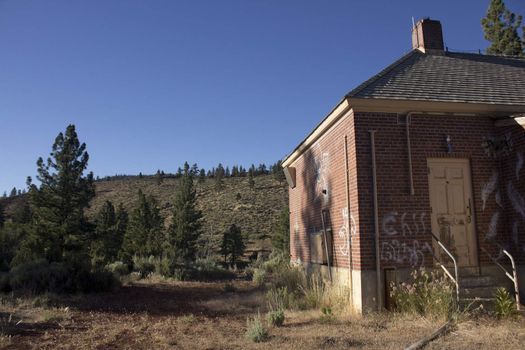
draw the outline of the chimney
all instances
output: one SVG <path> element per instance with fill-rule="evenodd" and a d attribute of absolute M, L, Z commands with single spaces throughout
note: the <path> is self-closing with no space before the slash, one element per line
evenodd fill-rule
<path fill-rule="evenodd" d="M 444 46 L 441 23 L 436 20 L 431 20 L 430 18 L 426 18 L 418 21 L 415 25 L 412 30 L 412 48 L 417 49 L 425 53 L 429 50 L 435 50 L 442 51 L 444 50 Z"/>

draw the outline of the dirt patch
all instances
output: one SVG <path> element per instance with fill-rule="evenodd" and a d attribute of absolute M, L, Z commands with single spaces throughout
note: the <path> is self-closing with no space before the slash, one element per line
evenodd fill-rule
<path fill-rule="evenodd" d="M 233 281 L 234 291 L 225 291 L 225 282 L 206 283 L 198 282 L 139 282 L 121 288 L 115 292 L 83 296 L 53 297 L 45 307 L 34 307 L 30 301 L 3 302 L 0 308 L 0 347 L 6 349 L 242 349 L 361 349 L 400 349 L 433 332 L 441 324 L 418 317 L 401 316 L 394 314 L 377 314 L 360 317 L 338 315 L 329 321 L 323 319 L 320 311 L 287 312 L 284 327 L 270 328 L 270 338 L 264 343 L 254 344 L 244 336 L 247 317 L 266 312 L 264 291 L 245 281 Z M 525 341 L 524 320 L 506 322 L 479 318 L 460 324 L 454 332 L 430 344 L 428 349 L 455 348 L 519 348 Z"/>

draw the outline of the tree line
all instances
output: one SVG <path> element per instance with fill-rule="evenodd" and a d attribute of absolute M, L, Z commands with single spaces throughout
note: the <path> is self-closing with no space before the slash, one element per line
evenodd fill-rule
<path fill-rule="evenodd" d="M 179 180 L 173 194 L 173 204 L 168 226 L 160 214 L 160 209 L 155 198 L 139 190 L 135 207 L 128 213 L 122 203 L 105 202 L 92 220 L 86 218 L 85 211 L 95 194 L 95 182 L 93 172 L 87 172 L 89 157 L 85 143 L 80 142 L 74 125 L 69 125 L 64 133 L 58 133 L 49 158 L 37 160 L 37 177 L 39 185 L 34 184 L 31 177 L 27 178 L 27 200 L 21 203 L 7 221 L 0 200 L 0 289 L 14 288 L 20 271 L 31 277 L 35 270 L 48 274 L 66 270 L 67 278 L 46 278 L 59 284 L 63 280 L 75 284 L 100 271 L 107 270 L 108 265 L 119 262 L 130 270 L 136 268 L 142 259 L 153 257 L 162 261 L 164 274 L 170 275 L 196 261 L 198 255 L 220 254 L 227 264 L 235 265 L 244 252 L 245 242 L 239 227 L 233 223 L 222 235 L 218 251 L 210 252 L 202 239 L 202 213 L 197 209 L 195 183 L 201 178 L 202 170 L 185 162 L 178 176 Z M 214 179 L 221 179 L 223 169 L 226 177 L 226 169 L 219 165 L 213 172 Z M 11 285 L 2 282 L 5 276 L 11 276 Z M 252 179 L 255 172 L 248 170 L 248 178 Z M 31 283 L 42 278 L 33 276 Z"/>

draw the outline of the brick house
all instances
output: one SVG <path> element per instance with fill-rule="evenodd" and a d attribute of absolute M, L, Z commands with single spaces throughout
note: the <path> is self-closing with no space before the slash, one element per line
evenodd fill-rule
<path fill-rule="evenodd" d="M 459 286 L 466 294 L 503 284 L 511 287 L 510 281 L 492 259 L 513 271 L 504 250 L 515 258 L 525 286 L 525 169 L 524 165 L 525 149 L 525 107 L 525 58 L 451 52 L 445 50 L 440 21 L 425 19 L 418 22 L 412 30 L 412 50 L 385 69 L 348 93 L 321 122 L 282 162 L 289 185 L 291 259 L 311 270 L 318 270 L 336 283 L 346 284 L 351 290 L 351 300 L 358 313 L 389 306 L 388 284 L 404 280 L 415 267 L 438 267 L 442 264 L 455 276 L 452 261 L 437 242 L 443 244 L 457 261 Z"/>

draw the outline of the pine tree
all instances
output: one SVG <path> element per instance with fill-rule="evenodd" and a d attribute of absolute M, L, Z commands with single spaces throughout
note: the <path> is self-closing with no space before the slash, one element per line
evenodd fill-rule
<path fill-rule="evenodd" d="M 12 197 L 16 197 L 17 195 L 17 190 L 15 186 L 11 191 L 9 196 Z"/>
<path fill-rule="evenodd" d="M 163 180 L 163 176 L 160 170 L 161 169 L 157 170 L 157 172 L 155 176 L 157 185 L 158 185 L 162 184 Z"/>
<path fill-rule="evenodd" d="M 4 207 L 3 202 L 0 201 L 0 230 L 4 225 L 5 220 Z"/>
<path fill-rule="evenodd" d="M 93 265 L 101 267 L 116 260 L 116 257 L 120 249 L 120 245 L 115 241 L 119 238 L 116 237 L 116 220 L 115 209 L 111 201 L 106 201 L 97 214 L 95 220 L 96 227 L 91 246 L 91 257 Z"/>
<path fill-rule="evenodd" d="M 255 183 L 253 173 L 254 172 L 250 171 L 248 173 L 248 183 L 250 188 L 253 189 L 255 188 Z"/>
<path fill-rule="evenodd" d="M 281 165 L 281 161 L 279 160 L 271 167 L 271 171 L 274 178 L 276 180 L 282 185 L 283 183 L 286 179 L 283 169 Z"/>
<path fill-rule="evenodd" d="M 224 257 L 225 261 L 229 258 L 230 265 L 233 266 L 237 263 L 238 258 L 244 253 L 245 248 L 245 244 L 242 236 L 241 231 L 235 224 L 232 224 L 227 231 L 223 233 L 223 238 L 221 246 L 221 253 Z"/>
<path fill-rule="evenodd" d="M 282 209 L 275 226 L 273 230 L 273 233 L 271 237 L 273 248 L 288 255 L 290 251 L 290 221 L 289 208 L 287 207 Z"/>
<path fill-rule="evenodd" d="M 200 183 L 204 183 L 205 181 L 206 176 L 205 169 L 200 169 L 198 182 Z"/>
<path fill-rule="evenodd" d="M 193 178 L 187 171 L 182 177 L 174 195 L 173 206 L 173 212 L 172 221 L 168 233 L 168 239 L 169 247 L 167 252 L 171 259 L 180 259 L 186 262 L 194 260 L 196 251 L 196 244 L 200 234 L 202 213 L 196 207 L 196 193 L 193 182 Z"/>
<path fill-rule="evenodd" d="M 42 257 L 51 262 L 56 261 L 64 261 L 70 263 L 75 267 L 80 267 L 86 263 L 88 258 L 86 246 L 91 233 L 90 227 L 84 216 L 84 212 L 94 195 L 93 173 L 84 176 L 89 158 L 85 144 L 79 141 L 74 125 L 68 125 L 65 134 L 61 133 L 57 136 L 53 145 L 51 155 L 46 162 L 40 157 L 37 162 L 37 177 L 41 184 L 38 187 L 30 183 L 32 179 L 28 178 L 29 194 L 29 201 L 32 215 L 33 229 L 33 234 L 28 237 L 21 250 L 28 257 Z M 24 261 L 21 257 L 20 262 Z"/>
<path fill-rule="evenodd" d="M 214 175 L 215 183 L 215 188 L 217 191 L 221 191 L 223 189 L 224 185 L 223 179 L 225 175 L 225 171 L 222 164 L 220 162 L 215 172 L 215 177 Z"/>
<path fill-rule="evenodd" d="M 519 36 L 518 31 L 520 27 L 522 19 L 522 16 L 517 16 L 506 8 L 503 0 L 492 0 L 487 11 L 486 17 L 481 20 L 485 39 L 491 43 L 487 49 L 487 53 L 492 54 L 498 54 L 518 56 L 522 56 L 525 54 L 523 48 L 524 48 L 523 43 Z M 523 39 L 525 41 L 525 33 Z"/>
<path fill-rule="evenodd" d="M 138 204 L 132 212 L 127 229 L 125 233 L 120 256 L 128 265 L 134 255 L 145 257 L 152 255 L 156 256 L 160 254 L 164 239 L 163 226 L 163 221 L 160 215 L 160 210 L 154 197 L 150 196 L 146 197 L 140 189 L 138 192 Z"/>

